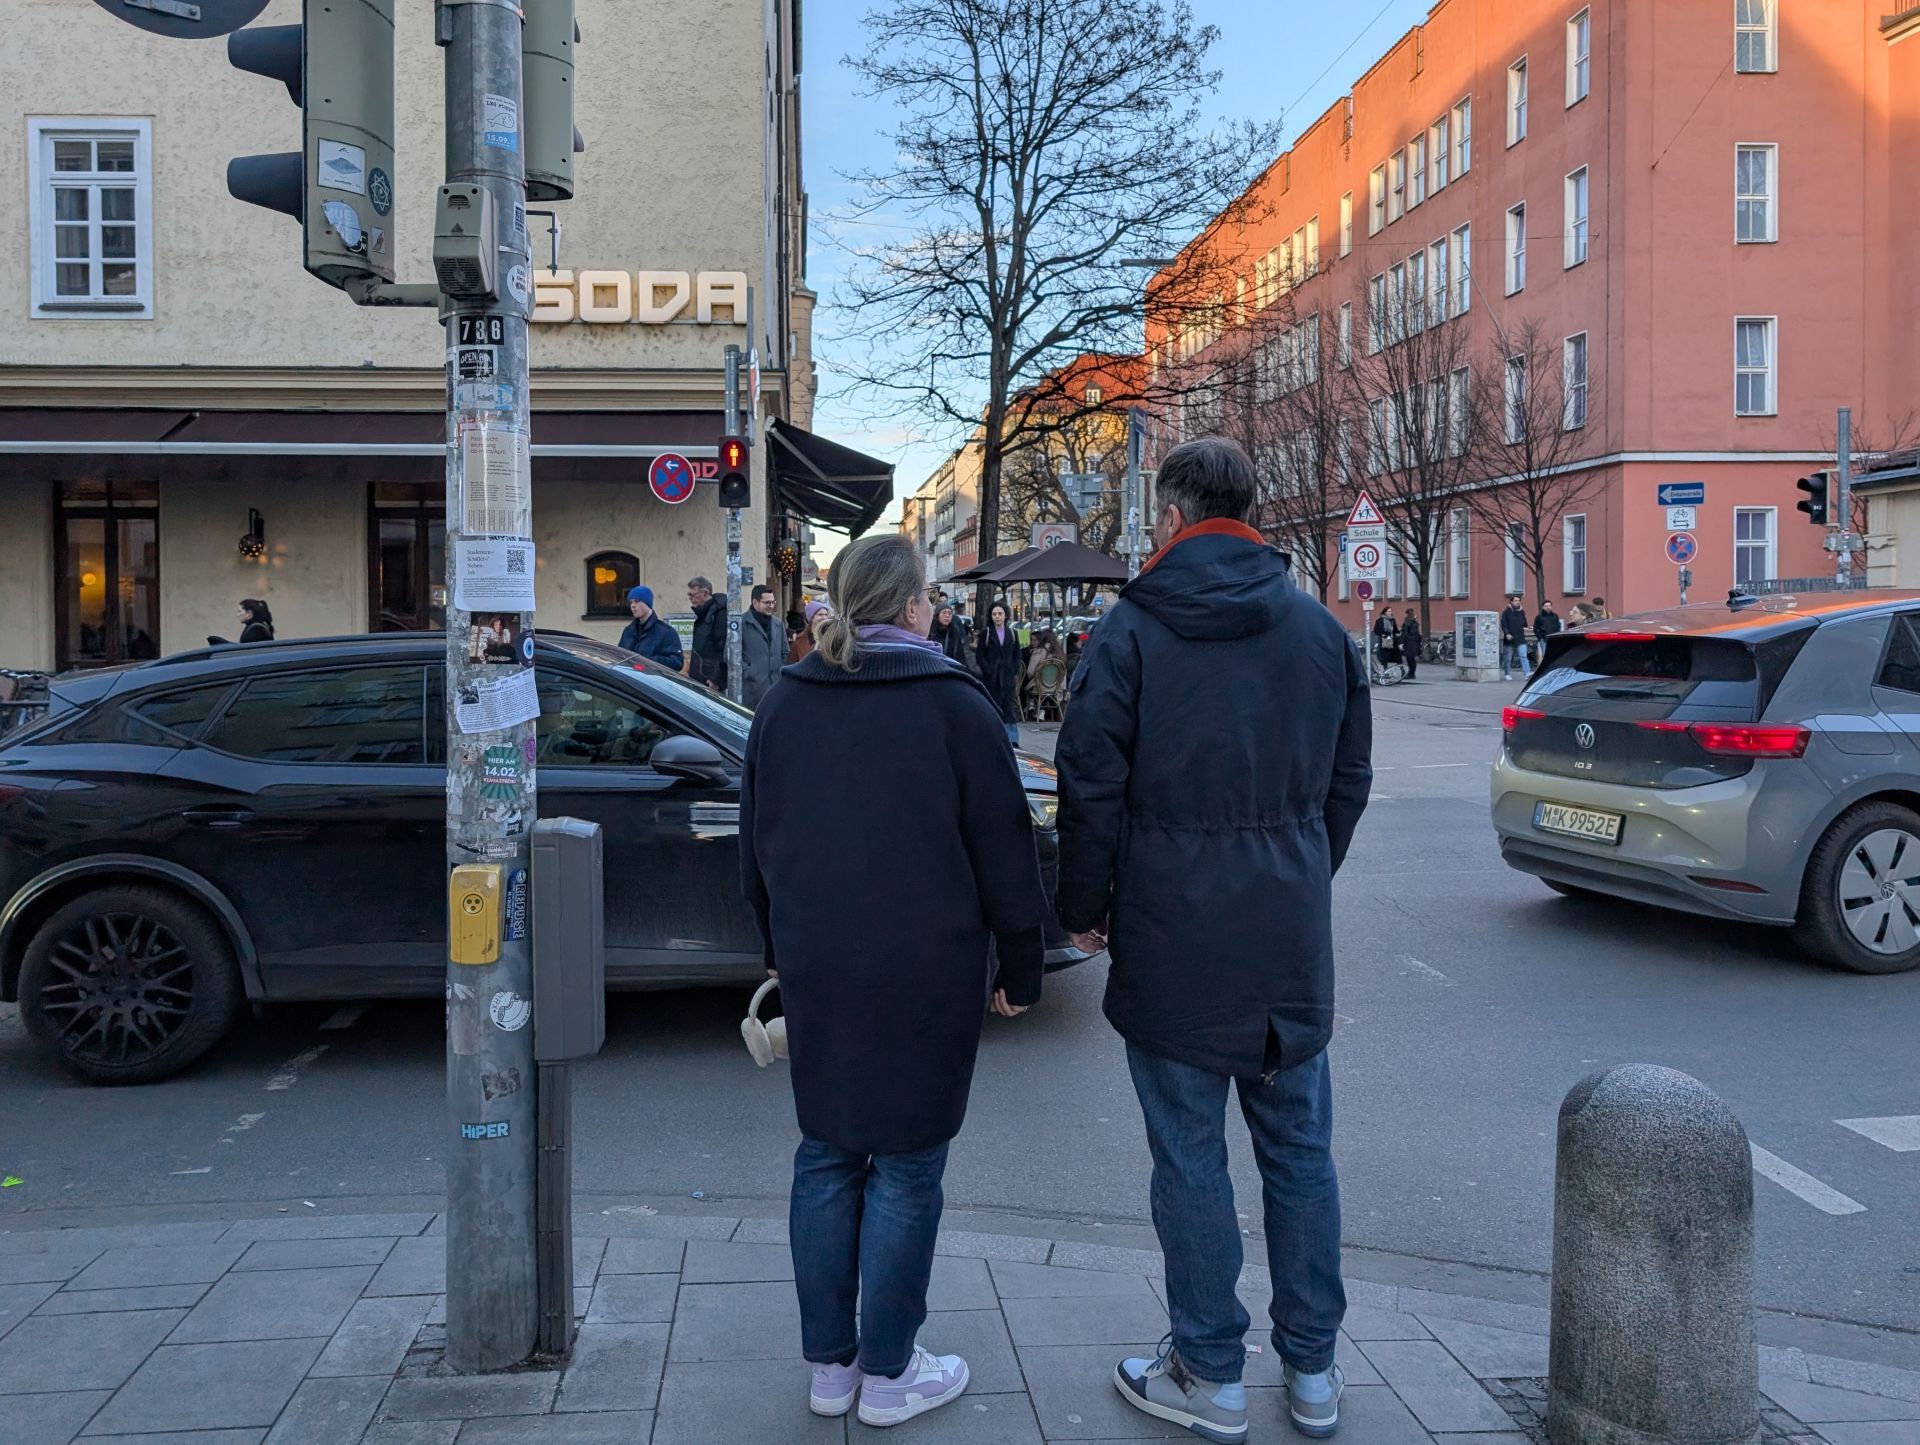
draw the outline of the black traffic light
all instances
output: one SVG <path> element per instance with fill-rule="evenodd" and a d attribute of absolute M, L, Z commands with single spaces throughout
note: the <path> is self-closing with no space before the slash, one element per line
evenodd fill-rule
<path fill-rule="evenodd" d="M 525 0 L 522 39 L 523 103 L 526 190 L 529 201 L 570 200 L 574 193 L 573 156 L 586 150 L 585 141 L 574 122 L 574 50 L 581 38 L 575 18 L 575 0 Z"/>
<path fill-rule="evenodd" d="M 744 508 L 751 505 L 751 492 L 749 475 L 750 457 L 749 450 L 743 439 L 737 436 L 728 436 L 721 439 L 718 450 L 719 462 L 718 502 L 722 508 Z"/>
<path fill-rule="evenodd" d="M 394 279 L 394 49 L 393 0 L 304 0 L 302 25 L 260 26 L 234 31 L 228 38 L 229 60 L 236 68 L 281 81 L 302 111 L 302 147 L 299 151 L 236 157 L 228 163 L 227 186 L 234 198 L 288 215 L 303 223 L 303 264 L 308 271 L 335 287 L 363 278 Z"/>
<path fill-rule="evenodd" d="M 1824 526 L 1829 523 L 1829 474 L 1824 471 L 1800 478 L 1796 483 L 1797 489 L 1807 494 L 1795 505 L 1797 509 L 1806 515 L 1809 521 L 1815 525 Z"/>

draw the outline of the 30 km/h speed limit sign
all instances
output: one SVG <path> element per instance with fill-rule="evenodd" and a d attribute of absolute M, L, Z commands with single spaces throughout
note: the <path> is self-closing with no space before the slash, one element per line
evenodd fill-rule
<path fill-rule="evenodd" d="M 1349 580 L 1376 582 L 1385 580 L 1386 567 L 1383 541 L 1364 540 L 1352 543 L 1349 554 Z"/>

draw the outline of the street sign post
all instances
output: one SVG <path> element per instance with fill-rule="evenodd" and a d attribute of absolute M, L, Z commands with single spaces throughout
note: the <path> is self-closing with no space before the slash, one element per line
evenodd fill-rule
<path fill-rule="evenodd" d="M 1698 550 L 1697 538 L 1690 532 L 1674 532 L 1668 536 L 1665 549 L 1668 559 L 1675 564 L 1683 566 L 1691 562 L 1696 558 Z"/>
<path fill-rule="evenodd" d="M 1665 525 L 1668 532 L 1690 532 L 1695 530 L 1697 525 L 1697 508 L 1693 506 L 1670 506 L 1665 508 Z"/>
<path fill-rule="evenodd" d="M 1704 482 L 1676 482 L 1657 484 L 1658 504 L 1663 507 L 1676 506 L 1704 506 L 1705 496 Z"/>
<path fill-rule="evenodd" d="M 695 473 L 685 457 L 676 453 L 664 453 L 654 458 L 648 469 L 648 484 L 655 497 L 666 503 L 676 505 L 686 502 L 693 496 L 695 488 Z"/>
<path fill-rule="evenodd" d="M 1348 557 L 1348 575 L 1350 580 L 1361 583 L 1377 583 L 1386 581 L 1386 528 L 1385 519 L 1366 492 L 1362 492 L 1349 515 L 1344 536 Z M 1361 594 L 1364 601 L 1370 594 L 1371 588 Z"/>

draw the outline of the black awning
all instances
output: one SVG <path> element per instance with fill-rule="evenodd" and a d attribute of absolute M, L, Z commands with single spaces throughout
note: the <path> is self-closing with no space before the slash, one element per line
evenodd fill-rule
<path fill-rule="evenodd" d="M 894 466 L 777 419 L 768 423 L 769 457 L 777 506 L 810 521 L 858 537 L 875 523 L 893 498 Z"/>

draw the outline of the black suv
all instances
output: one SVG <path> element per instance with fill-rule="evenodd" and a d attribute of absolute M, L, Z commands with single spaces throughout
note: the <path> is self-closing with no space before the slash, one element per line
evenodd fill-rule
<path fill-rule="evenodd" d="M 0 740 L 0 1000 L 20 1002 L 27 1032 L 74 1074 L 101 1083 L 151 1082 L 180 1070 L 219 1041 L 245 1001 L 440 997 L 446 972 L 443 636 L 409 633 L 219 647 L 54 680 L 48 717 Z M 738 786 L 751 714 L 623 650 L 550 632 L 539 636 L 537 752 L 540 813 L 594 820 L 604 828 L 607 976 L 617 990 L 750 983 L 762 976 L 762 944 L 738 883 Z M 1020 757 L 1043 871 L 1053 885 L 1056 777 L 1042 760 Z M 1051 968 L 1084 959 L 1056 929 L 1048 939 Z"/>

